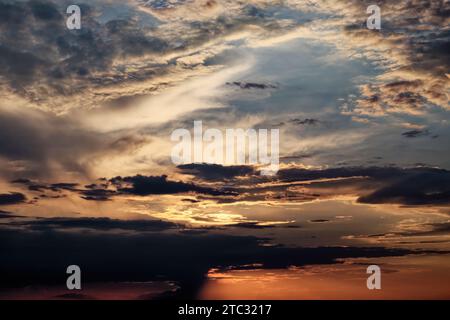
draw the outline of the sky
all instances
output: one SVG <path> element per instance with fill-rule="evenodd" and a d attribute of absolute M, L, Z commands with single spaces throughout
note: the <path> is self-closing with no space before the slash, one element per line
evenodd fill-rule
<path fill-rule="evenodd" d="M 449 0 L 358 1 L 354 0 L 247 0 L 108 0 L 76 1 L 81 9 L 81 30 L 68 30 L 66 9 L 73 0 L 0 0 L 0 239 L 0 273 L 8 275 L 0 285 L 0 299 L 152 299 L 157 298 L 224 299 L 450 299 L 450 259 L 450 59 Z M 280 167 L 275 176 L 262 176 L 259 165 L 197 162 L 177 165 L 171 161 L 171 133 L 180 127 L 193 131 L 194 121 L 202 121 L 204 129 L 279 129 Z M 83 291 L 75 292 L 65 289 L 66 266 L 78 264 L 83 272 Z M 380 265 L 383 276 L 383 290 L 366 289 L 366 267 L 371 264 Z M 381 8 L 381 30 L 368 30 L 366 8 L 375 3 Z"/>

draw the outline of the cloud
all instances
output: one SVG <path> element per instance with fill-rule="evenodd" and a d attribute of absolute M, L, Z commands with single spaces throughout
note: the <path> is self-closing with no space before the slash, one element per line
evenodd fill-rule
<path fill-rule="evenodd" d="M 51 192 L 50 196 L 60 197 L 63 191 L 80 195 L 82 199 L 90 201 L 106 201 L 111 200 L 115 197 L 126 195 L 147 196 L 151 195 L 194 194 L 206 195 L 215 197 L 228 196 L 235 196 L 238 194 L 230 190 L 222 190 L 218 188 L 207 187 L 189 182 L 177 181 L 169 180 L 167 175 L 155 176 L 151 176 L 138 175 L 124 177 L 118 176 L 110 179 L 100 178 L 101 183 L 93 183 L 83 187 L 76 183 L 48 183 L 40 182 L 38 183 L 28 179 L 19 179 L 12 181 L 12 183 L 19 184 L 26 186 L 29 191 L 41 193 L 41 197 L 47 197 L 46 191 Z"/>
<path fill-rule="evenodd" d="M 283 268 L 310 263 L 335 263 L 338 258 L 408 254 L 412 251 L 382 248 L 297 248 L 268 244 L 269 239 L 219 234 L 213 232 L 276 233 L 275 223 L 247 221 L 240 213 L 256 211 L 255 220 L 265 209 L 290 214 L 285 206 L 331 199 L 349 199 L 360 203 L 420 206 L 420 217 L 426 206 L 450 206 L 449 171 L 432 167 L 433 148 L 418 146 L 419 142 L 442 142 L 416 138 L 434 133 L 435 124 L 432 112 L 448 111 L 448 11 L 444 1 L 381 1 L 383 19 L 381 32 L 365 29 L 367 1 L 256 1 L 144 1 L 94 0 L 82 7 L 82 31 L 68 31 L 65 26 L 65 0 L 16 1 L 0 0 L 0 94 L 3 100 L 0 111 L 0 158 L 2 179 L 14 181 L 14 192 L 0 194 L 0 205 L 23 204 L 20 214 L 45 215 L 49 214 L 130 215 L 138 212 L 178 221 L 185 218 L 205 224 L 231 224 L 229 229 L 194 230 L 166 221 L 95 218 L 71 218 L 27 219 L 1 211 L 0 241 L 2 245 L 1 272 L 10 276 L 2 286 L 47 282 L 64 283 L 64 268 L 75 261 L 88 268 L 87 281 L 144 281 L 165 278 L 182 282 L 185 295 L 192 298 L 210 268 L 239 268 L 244 264 L 261 263 L 264 268 Z M 161 159 L 169 154 L 166 141 L 172 128 L 187 124 L 187 119 L 208 119 L 208 125 L 243 124 L 251 128 L 283 120 L 284 150 L 306 164 L 283 163 L 277 177 L 261 177 L 253 166 L 226 166 L 206 164 L 193 164 L 176 167 Z M 354 157 L 372 158 L 372 151 L 390 161 L 391 156 L 371 140 L 382 132 L 417 148 L 415 162 L 432 163 L 429 167 L 412 168 L 394 167 L 337 166 L 336 156 L 351 164 Z M 346 56 L 340 61 L 355 60 L 333 69 L 307 67 L 294 59 L 294 41 L 303 37 L 300 46 L 314 44 L 306 60 L 317 55 L 322 62 L 334 54 Z M 373 125 L 375 121 L 406 122 L 404 118 L 421 126 L 385 131 L 386 127 Z M 334 86 L 342 102 L 349 93 L 346 110 L 335 110 L 338 103 L 327 94 L 327 86 Z M 295 68 L 286 71 L 279 82 L 279 68 L 286 56 Z M 316 228 L 329 226 L 328 219 L 306 218 Z M 429 225 L 431 231 L 445 233 L 449 227 Z M 336 74 L 342 78 L 326 77 L 329 71 Z M 324 109 L 316 110 L 315 106 L 323 101 Z M 340 78 L 348 80 L 348 86 L 341 85 Z M 350 122 L 357 118 L 365 124 Z"/>
<path fill-rule="evenodd" d="M 327 223 L 331 221 L 327 219 L 312 219 L 314 220 L 309 220 L 310 223 Z"/>
<path fill-rule="evenodd" d="M 68 171 L 86 172 L 86 168 L 83 168 L 83 158 L 88 154 L 102 149 L 103 139 L 99 136 L 85 130 L 75 121 L 58 117 L 36 110 L 29 110 L 15 106 L 0 106 L 0 134 L 3 138 L 0 142 L 0 156 L 12 162 L 17 161 L 22 161 L 26 163 L 26 168 L 14 168 L 13 164 L 7 170 L 3 169 L 2 173 L 14 177 L 18 170 L 21 175 L 38 176 L 48 176 L 53 174 L 56 167 L 62 167 Z"/>
<path fill-rule="evenodd" d="M 63 270 L 69 265 L 74 264 L 80 265 L 84 273 L 83 279 L 84 283 L 103 282 L 168 280 L 177 282 L 182 289 L 176 293 L 178 298 L 195 298 L 210 268 L 238 268 L 242 266 L 258 263 L 262 268 L 275 269 L 312 264 L 331 264 L 342 258 L 400 256 L 416 252 L 404 249 L 341 247 L 330 247 L 308 248 L 273 246 L 260 246 L 268 240 L 255 237 L 205 234 L 170 234 L 156 233 L 134 234 L 108 234 L 102 233 L 60 232 L 58 229 L 32 232 L 0 228 L 0 239 L 3 253 L 0 257 L 1 271 L 10 275 L 1 283 L 1 287 L 17 287 L 40 284 L 57 284 L 65 281 Z M 8 241 L 13 235 L 16 241 Z"/>
<path fill-rule="evenodd" d="M 101 231 L 121 230 L 145 232 L 151 231 L 152 232 L 179 228 L 180 226 L 174 223 L 158 220 L 122 220 L 106 218 L 37 218 L 37 219 L 25 221 L 18 221 L 9 223 L 9 227 L 16 227 L 23 226 L 30 230 L 41 231 L 51 230 L 55 229 L 59 230 L 76 229 L 87 229 Z"/>
<path fill-rule="evenodd" d="M 320 123 L 320 121 L 316 119 L 311 119 L 307 118 L 305 119 L 292 119 L 288 121 L 296 125 L 316 125 Z"/>
<path fill-rule="evenodd" d="M 169 87 L 189 74 L 199 74 L 216 69 L 207 60 L 237 45 L 232 41 L 241 40 L 248 46 L 253 42 L 263 42 L 285 37 L 289 40 L 304 36 L 321 38 L 354 53 L 367 56 L 395 68 L 386 71 L 379 84 L 369 85 L 373 94 L 358 100 L 352 111 L 356 114 L 380 115 L 393 112 L 420 113 L 429 103 L 448 108 L 448 60 L 446 54 L 449 44 L 444 28 L 447 23 L 445 1 L 436 1 L 429 5 L 420 0 L 391 3 L 383 2 L 383 28 L 381 32 L 371 32 L 365 28 L 366 10 L 371 1 L 328 1 L 316 0 L 303 3 L 291 1 L 228 1 L 224 3 L 217 1 L 176 1 L 97 2 L 82 5 L 83 27 L 78 31 L 66 30 L 64 5 L 56 1 L 33 1 L 1 2 L 2 10 L 0 59 L 4 88 L 10 88 L 4 95 L 24 97 L 33 106 L 63 114 L 73 108 L 96 108 L 99 104 L 106 103 L 128 96 L 145 95 Z M 272 84 L 235 82 L 241 88 L 275 88 Z M 332 29 L 341 31 L 338 35 L 329 33 Z M 102 10 L 112 12 L 119 14 L 102 14 Z M 331 15 L 339 11 L 339 20 Z M 275 12 L 291 13 L 285 16 Z M 195 70 L 200 65 L 202 70 Z"/>
<path fill-rule="evenodd" d="M 56 192 L 60 192 L 64 190 L 71 191 L 79 191 L 78 187 L 77 189 L 78 183 L 56 183 L 48 184 L 40 183 L 36 183 L 28 179 L 26 179 L 20 178 L 22 179 L 18 179 L 11 181 L 11 183 L 16 184 L 21 184 L 27 186 L 29 191 L 38 191 L 43 192 L 47 190 L 50 191 Z"/>
<path fill-rule="evenodd" d="M 233 179 L 237 177 L 242 177 L 256 174 L 256 171 L 253 167 L 244 165 L 226 166 L 215 164 L 208 164 L 191 164 L 179 165 L 177 168 L 184 174 L 188 174 L 193 175 L 201 179 L 206 180 L 226 180 Z"/>
<path fill-rule="evenodd" d="M 161 55 L 171 49 L 166 41 L 151 34 L 151 28 L 142 26 L 136 14 L 124 19 L 111 19 L 102 23 L 97 19 L 101 13 L 98 6 L 82 4 L 82 30 L 67 30 L 66 23 L 65 5 L 54 1 L 33 1 L 1 3 L 2 19 L 0 26 L 0 39 L 2 44 L 0 48 L 0 74 L 4 85 L 10 89 L 7 95 L 13 94 L 27 99 L 29 103 L 45 110 L 50 110 L 57 113 L 63 113 L 72 108 L 81 108 L 82 104 L 92 106 L 103 99 L 101 92 L 103 88 L 130 80 L 132 82 L 142 77 L 150 78 L 155 76 L 153 71 L 158 64 L 155 59 L 148 58 L 156 54 Z M 145 57 L 152 62 L 153 68 L 144 63 L 137 72 L 128 72 L 123 60 L 134 61 Z M 110 6 L 118 5 L 111 1 Z M 18 18 L 19 12 L 22 18 Z M 165 70 L 161 70 L 161 76 Z"/>
<path fill-rule="evenodd" d="M 82 19 L 82 30 L 67 30 L 64 3 L 52 0 L 35 1 L 1 2 L 2 20 L 0 24 L 0 74 L 5 96 L 10 98 L 19 97 L 26 99 L 32 106 L 60 114 L 64 114 L 74 109 L 86 109 L 97 108 L 99 104 L 111 102 L 126 95 L 131 96 L 148 95 L 172 86 L 180 80 L 193 75 L 200 75 L 218 69 L 205 62 L 230 47 L 229 42 L 249 35 L 260 36 L 283 27 L 272 14 L 266 14 L 264 9 L 274 4 L 256 2 L 248 4 L 233 0 L 224 5 L 214 1 L 191 1 L 168 6 L 145 2 L 98 1 L 81 5 Z"/>
<path fill-rule="evenodd" d="M 0 210 L 0 219 L 5 219 L 16 218 L 20 218 L 24 216 L 16 215 L 6 211 Z"/>
<path fill-rule="evenodd" d="M 233 195 L 233 192 L 217 190 L 212 188 L 199 186 L 192 183 L 187 183 L 180 181 L 172 181 L 167 179 L 167 176 L 148 176 L 136 175 L 138 176 L 122 177 L 116 177 L 111 179 L 110 181 L 117 186 L 118 191 L 123 194 L 131 194 L 143 196 L 149 195 L 168 194 L 190 193 L 190 192 L 214 196 L 229 195 Z M 122 184 L 127 184 L 130 186 L 125 186 Z"/>
<path fill-rule="evenodd" d="M 93 201 L 106 201 L 111 200 L 111 198 L 115 195 L 117 195 L 117 192 L 113 190 L 103 189 L 92 189 L 88 190 L 81 190 L 80 193 L 82 198 L 86 200 Z"/>
<path fill-rule="evenodd" d="M 0 194 L 0 205 L 7 205 L 18 204 L 24 202 L 26 199 L 25 195 L 21 194 L 23 193 L 12 192 L 8 194 Z"/>
<path fill-rule="evenodd" d="M 307 32 L 302 32 L 308 37 L 330 42 L 338 48 L 345 57 L 358 59 L 367 58 L 381 73 L 374 81 L 360 86 L 362 97 L 355 102 L 351 109 L 352 114 L 376 117 L 402 114 L 423 115 L 431 108 L 437 107 L 446 110 L 450 107 L 448 94 L 449 84 L 447 75 L 450 62 L 445 52 L 449 45 L 448 33 L 446 27 L 448 23 L 448 2 L 443 0 L 429 2 L 420 0 L 404 1 L 382 1 L 377 3 L 381 9 L 382 30 L 368 30 L 366 26 L 367 15 L 366 10 L 368 6 L 375 4 L 369 0 L 332 1 L 315 0 L 306 2 L 288 1 L 288 6 L 302 11 L 320 14 L 315 21 L 306 26 Z"/>
<path fill-rule="evenodd" d="M 30 178 L 65 179 L 79 179 L 94 175 L 93 169 L 98 162 L 113 155 L 122 155 L 125 151 L 132 153 L 150 142 L 149 138 L 138 133 L 121 131 L 102 133 L 87 127 L 78 119 L 70 117 L 58 117 L 51 113 L 38 110 L 32 110 L 20 104 L 0 105 L 0 134 L 3 138 L 0 142 L 0 158 L 8 162 L 9 166 L 3 165 L 0 174 L 11 179 L 26 176 Z"/>
<path fill-rule="evenodd" d="M 164 195 L 196 195 L 196 199 L 179 199 L 183 202 L 188 202 L 194 206 L 205 201 L 213 201 L 219 204 L 246 202 L 292 203 L 331 199 L 347 196 L 355 198 L 357 202 L 369 204 L 392 204 L 422 206 L 450 206 L 450 172 L 444 169 L 433 168 L 424 166 L 407 168 L 391 166 L 382 167 L 370 166 L 341 167 L 318 169 L 290 166 L 280 169 L 275 177 L 261 176 L 253 166 L 225 166 L 209 164 L 191 164 L 178 166 L 178 170 L 185 175 L 193 176 L 195 182 L 170 180 L 167 175 L 155 176 L 140 175 L 103 179 L 101 183 L 95 183 L 82 187 L 74 183 L 36 183 L 27 179 L 19 179 L 14 182 L 27 186 L 30 192 L 41 192 L 49 201 L 52 196 L 60 197 L 64 192 L 78 194 L 82 199 L 92 201 L 102 201 L 115 200 L 121 196 L 134 195 L 139 196 Z M 53 192 L 47 195 L 45 191 Z"/>
<path fill-rule="evenodd" d="M 267 177 L 261 176 L 249 165 L 245 171 L 242 167 L 237 168 L 195 164 L 182 168 L 184 173 L 188 173 L 202 180 L 226 183 L 228 189 L 236 192 L 240 196 L 216 200 L 220 202 L 259 201 L 298 201 L 302 202 L 317 199 L 327 199 L 344 195 L 356 196 L 359 203 L 392 203 L 406 205 L 450 205 L 450 171 L 443 169 L 424 167 L 403 168 L 394 166 L 380 167 L 366 167 L 362 166 L 313 169 L 292 166 L 280 169 L 275 177 Z"/>
<path fill-rule="evenodd" d="M 321 194 L 321 189 L 334 188 L 342 188 L 344 194 L 346 188 L 351 187 L 350 192 L 358 195 L 358 202 L 363 203 L 389 203 L 407 205 L 446 205 L 450 204 L 450 172 L 443 169 L 429 168 L 425 167 L 411 168 L 387 167 L 355 167 L 351 168 L 340 168 L 320 170 L 289 169 L 280 171 L 281 180 L 290 182 L 318 180 L 304 187 L 305 189 L 315 193 Z M 335 181 L 319 181 L 323 179 L 335 179 Z M 339 189 L 334 192 L 337 196 L 340 194 Z"/>
<path fill-rule="evenodd" d="M 250 229 L 270 229 L 275 227 L 275 225 L 266 224 L 262 224 L 255 222 L 241 222 L 243 223 L 238 223 L 226 226 L 228 227 L 232 227 Z"/>
<path fill-rule="evenodd" d="M 226 84 L 230 86 L 236 86 L 240 88 L 241 89 L 262 89 L 260 90 L 269 89 L 275 89 L 279 87 L 277 85 L 260 83 L 250 82 L 244 82 L 236 81 L 234 82 L 227 82 Z"/>
<path fill-rule="evenodd" d="M 381 242 L 388 242 L 399 244 L 435 244 L 448 243 L 449 241 L 447 237 L 450 231 L 450 222 L 439 222 L 437 223 L 421 223 L 411 226 L 405 230 L 385 233 L 352 236 L 353 238 L 360 239 L 365 239 L 371 241 L 375 240 Z"/>
<path fill-rule="evenodd" d="M 402 133 L 402 137 L 403 136 L 407 138 L 414 138 L 424 136 L 426 136 L 430 134 L 428 130 L 412 130 L 410 131 L 409 131 Z"/>
<path fill-rule="evenodd" d="M 442 170 L 435 170 L 437 171 L 419 172 L 406 176 L 402 179 L 389 184 L 365 196 L 360 197 L 358 201 L 362 203 L 394 203 L 408 205 L 450 205 L 450 172 Z"/>

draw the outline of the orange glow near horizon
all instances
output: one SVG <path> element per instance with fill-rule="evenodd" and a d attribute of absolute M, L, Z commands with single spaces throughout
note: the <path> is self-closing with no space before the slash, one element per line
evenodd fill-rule
<path fill-rule="evenodd" d="M 303 268 L 281 269 L 268 270 L 262 269 L 221 272 L 213 270 L 209 273 L 208 280 L 200 295 L 200 299 L 225 300 L 229 299 L 262 300 L 266 299 L 285 300 L 350 300 L 385 299 L 389 300 L 404 299 L 450 299 L 450 293 L 448 289 L 450 278 L 448 271 L 450 267 L 450 254 L 440 256 L 412 256 L 397 258 L 381 258 L 374 262 L 372 258 L 370 262 L 365 259 L 355 259 L 349 260 L 342 264 L 310 266 Z M 367 265 L 372 263 L 379 264 L 382 271 L 382 290 L 368 290 L 366 286 L 366 280 L 368 276 L 366 272 Z"/>

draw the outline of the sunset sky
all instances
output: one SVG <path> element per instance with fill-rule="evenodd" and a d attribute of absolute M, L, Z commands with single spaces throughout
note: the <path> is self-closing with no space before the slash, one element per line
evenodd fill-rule
<path fill-rule="evenodd" d="M 142 299 L 165 298 L 226 299 L 450 299 L 450 0 L 307 0 L 89 0 L 0 0 L 0 274 L 0 299 Z M 177 128 L 193 129 L 194 121 L 202 121 L 205 128 L 280 129 L 280 169 L 274 177 L 261 175 L 259 165 L 232 165 L 225 163 L 192 163 L 176 166 L 171 159 L 171 133 Z M 81 266 L 83 290 L 75 293 L 66 290 L 66 267 L 73 264 Z M 382 270 L 382 290 L 368 290 L 366 268 L 375 263 Z M 72 4 L 81 6 L 81 30 L 68 30 L 66 8 Z M 381 30 L 367 30 L 367 7 L 375 3 L 381 8 Z"/>

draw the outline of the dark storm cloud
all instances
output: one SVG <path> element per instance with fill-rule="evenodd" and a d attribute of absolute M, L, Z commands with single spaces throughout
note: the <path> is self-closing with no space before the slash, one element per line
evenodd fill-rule
<path fill-rule="evenodd" d="M 150 53 L 162 53 L 170 48 L 166 41 L 143 33 L 133 21 L 127 20 L 114 20 L 107 23 L 106 26 L 110 36 L 114 39 L 117 45 L 113 50 L 117 50 L 120 55 L 124 57 L 131 56 L 139 56 Z"/>
<path fill-rule="evenodd" d="M 113 190 L 101 189 L 93 189 L 89 190 L 81 190 L 80 193 L 82 198 L 86 200 L 95 201 L 106 201 L 111 200 L 111 198 L 115 195 L 117 195 L 117 192 Z"/>
<path fill-rule="evenodd" d="M 450 171 L 443 169 L 424 167 L 403 168 L 399 167 L 344 167 L 321 169 L 309 169 L 296 167 L 280 169 L 275 177 L 266 177 L 261 175 L 251 167 L 244 171 L 245 166 L 237 168 L 215 165 L 196 164 L 187 166 L 183 172 L 204 180 L 222 181 L 231 190 L 238 193 L 240 197 L 230 197 L 216 200 L 221 203 L 229 203 L 241 201 L 283 200 L 296 201 L 308 201 L 340 194 L 350 187 L 352 194 L 357 193 L 359 203 L 392 203 L 408 205 L 450 205 Z M 303 191 L 289 191 L 291 187 L 301 186 Z"/>
<path fill-rule="evenodd" d="M 78 187 L 78 183 L 54 183 L 48 184 L 40 183 L 36 183 L 28 179 L 26 179 L 20 178 L 22 179 L 17 179 L 10 182 L 16 184 L 21 184 L 25 186 L 27 186 L 28 190 L 33 191 L 43 192 L 48 191 L 56 192 L 67 191 L 81 191 Z"/>
<path fill-rule="evenodd" d="M 13 192 L 15 193 L 4 194 L 0 194 L 0 205 L 7 205 L 18 204 L 24 202 L 26 199 L 25 195 L 22 195 L 24 194 Z"/>
<path fill-rule="evenodd" d="M 65 284 L 67 265 L 78 264 L 84 272 L 83 281 L 88 283 L 93 282 L 148 281 L 159 279 L 177 281 L 181 288 L 177 297 L 194 298 L 205 279 L 207 273 L 211 268 L 238 269 L 242 266 L 259 263 L 264 268 L 286 268 L 290 266 L 302 266 L 310 264 L 334 264 L 338 258 L 400 256 L 415 252 L 403 249 L 342 247 L 299 248 L 278 246 L 260 246 L 267 240 L 254 237 L 204 234 L 166 234 L 156 233 L 134 234 L 118 234 L 63 232 L 52 230 L 29 232 L 0 228 L 0 245 L 2 252 L 0 259 L 0 272 L 6 276 L 0 286 L 4 287 L 17 287 L 36 284 Z"/>
<path fill-rule="evenodd" d="M 181 170 L 182 173 L 187 174 L 191 174 L 199 178 L 206 180 L 225 180 L 232 179 L 238 177 L 253 175 L 256 173 L 255 169 L 250 166 L 240 165 L 228 166 L 224 166 L 216 164 L 208 164 L 191 164 L 179 165 L 177 168 Z"/>
<path fill-rule="evenodd" d="M 61 14 L 53 4 L 48 2 L 37 0 L 33 0 L 28 2 L 28 4 L 34 17 L 41 20 L 56 20 L 61 19 Z"/>
<path fill-rule="evenodd" d="M 424 136 L 428 136 L 430 134 L 428 130 L 412 130 L 410 131 L 409 131 L 402 133 L 402 137 L 403 136 L 407 138 L 414 138 Z"/>
<path fill-rule="evenodd" d="M 221 203 L 231 203 L 245 201 L 253 202 L 271 200 L 297 201 L 301 202 L 336 196 L 343 194 L 350 188 L 350 194 L 358 194 L 357 202 L 370 204 L 381 203 L 390 203 L 408 205 L 450 205 L 450 172 L 444 169 L 424 167 L 407 168 L 393 167 L 342 167 L 317 170 L 301 168 L 291 168 L 281 169 L 275 177 L 261 176 L 252 166 L 225 166 L 209 164 L 190 164 L 177 167 L 184 174 L 192 175 L 201 181 L 215 181 L 215 188 L 202 186 L 201 183 L 195 183 L 169 180 L 167 176 L 145 176 L 141 175 L 126 177 L 116 177 L 109 180 L 107 184 L 91 186 L 85 189 L 78 189 L 70 184 L 30 185 L 38 190 L 44 190 L 48 189 L 54 191 L 63 190 L 76 192 L 86 200 L 103 201 L 112 199 L 117 196 L 131 194 L 140 196 L 170 194 L 186 194 L 191 193 L 199 195 L 197 199 L 184 199 L 183 201 L 194 204 L 204 200 L 211 200 Z M 291 187 L 302 187 L 301 191 L 291 191 Z"/>
<path fill-rule="evenodd" d="M 400 181 L 389 184 L 365 196 L 360 197 L 358 201 L 362 203 L 394 203 L 408 205 L 446 205 L 450 204 L 450 172 L 434 173 L 419 174 L 406 177 Z"/>
<path fill-rule="evenodd" d="M 138 176 L 124 177 L 118 177 L 111 179 L 112 184 L 118 185 L 117 190 L 122 193 L 139 195 L 143 196 L 148 195 L 189 193 L 191 192 L 215 196 L 228 195 L 233 195 L 232 192 L 223 191 L 212 188 L 199 186 L 192 183 L 187 183 L 180 181 L 172 181 L 167 179 L 167 176 L 148 176 L 136 175 Z M 125 186 L 122 184 L 127 184 L 130 186 Z"/>
<path fill-rule="evenodd" d="M 236 86 L 242 89 L 262 89 L 260 90 L 269 89 L 275 89 L 279 87 L 277 85 L 261 83 L 249 82 L 242 82 L 236 81 L 234 82 L 227 82 L 226 84 L 230 86 Z"/>
<path fill-rule="evenodd" d="M 16 86 L 20 89 L 22 85 L 26 85 L 37 72 L 38 67 L 44 68 L 49 66 L 49 63 L 33 55 L 32 53 L 15 51 L 12 49 L 0 44 L 0 64 L 1 74 L 7 77 L 11 82 L 11 86 Z"/>
<path fill-rule="evenodd" d="M 37 219 L 26 221 L 17 221 L 9 224 L 9 226 L 13 226 L 17 227 L 21 226 L 31 230 L 39 230 L 44 231 L 54 229 L 62 230 L 69 229 L 89 229 L 102 231 L 115 230 L 139 231 L 143 232 L 148 231 L 163 231 L 165 230 L 179 228 L 180 226 L 174 223 L 158 220 L 122 220 L 106 218 L 37 218 Z"/>
<path fill-rule="evenodd" d="M 312 126 L 319 124 L 320 122 L 319 120 L 315 119 L 305 118 L 307 119 L 294 119 L 288 121 L 296 125 L 314 125 Z"/>
<path fill-rule="evenodd" d="M 51 184 L 50 187 L 59 190 L 59 189 L 68 190 L 73 190 L 79 185 L 76 183 L 53 183 L 55 184 Z"/>
<path fill-rule="evenodd" d="M 219 196 L 235 196 L 238 194 L 231 190 L 223 190 L 215 188 L 207 187 L 192 183 L 170 180 L 166 175 L 158 176 L 148 176 L 138 175 L 134 176 L 122 177 L 118 176 L 110 179 L 101 184 L 91 184 L 80 188 L 77 183 L 55 183 L 51 184 L 41 183 L 36 183 L 28 179 L 18 179 L 11 182 L 27 186 L 28 190 L 38 192 L 43 192 L 48 191 L 60 193 L 63 191 L 72 192 L 79 194 L 81 198 L 91 201 L 104 201 L 111 200 L 117 196 L 130 194 L 140 196 L 171 194 L 187 194 L 192 193 L 206 195 L 214 197 Z M 192 203 L 198 203 L 198 200 L 184 199 L 184 201 L 188 200 Z"/>
<path fill-rule="evenodd" d="M 289 169 L 280 171 L 280 176 L 283 181 L 305 181 L 319 179 L 355 178 L 360 177 L 363 179 L 353 180 L 345 180 L 333 182 L 316 182 L 311 186 L 320 188 L 334 185 L 337 189 L 340 186 L 349 186 L 353 185 L 358 189 L 361 195 L 372 189 L 374 191 L 359 197 L 357 202 L 366 203 L 391 203 L 409 205 L 446 205 L 450 204 L 450 172 L 444 169 L 430 168 L 423 167 L 415 168 L 379 167 L 355 167 L 353 168 L 340 168 L 320 170 L 319 171 L 302 169 Z"/>

